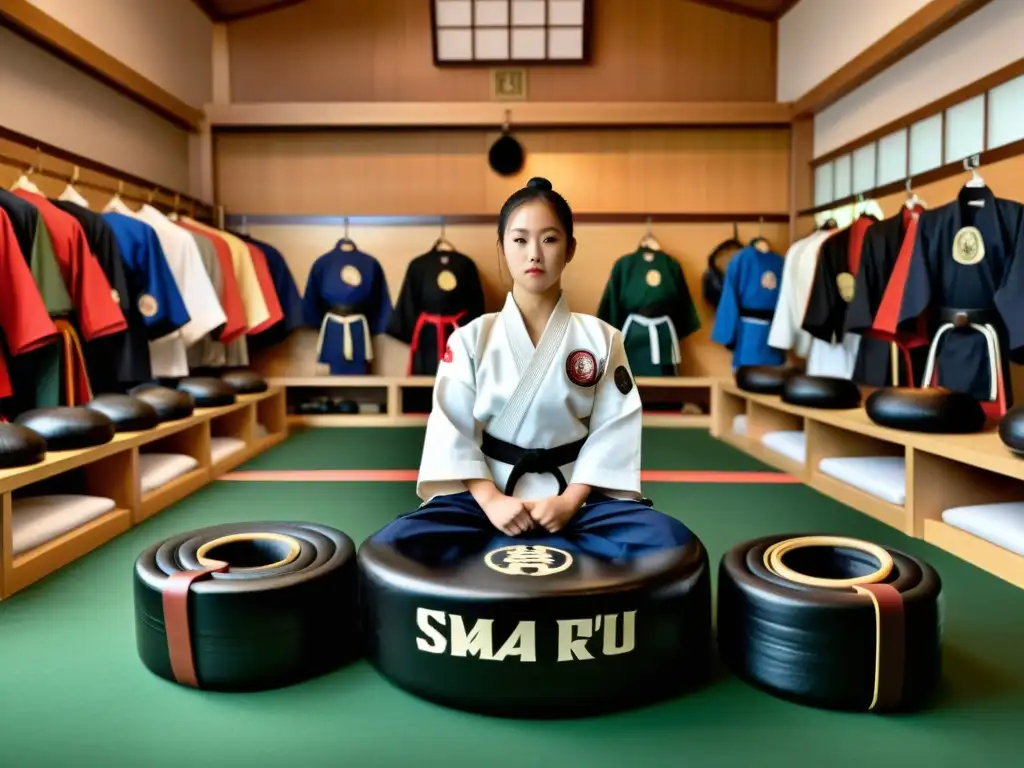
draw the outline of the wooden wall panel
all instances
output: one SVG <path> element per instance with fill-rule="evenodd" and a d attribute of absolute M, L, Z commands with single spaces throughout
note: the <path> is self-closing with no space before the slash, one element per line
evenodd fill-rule
<path fill-rule="evenodd" d="M 526 167 L 518 176 L 498 177 L 487 165 L 487 150 L 498 134 L 480 131 L 378 131 L 220 134 L 216 137 L 217 199 L 231 213 L 313 215 L 428 215 L 496 213 L 507 196 L 535 175 L 546 176 L 579 212 L 789 213 L 789 132 L 785 130 L 690 130 L 525 131 L 517 134 L 527 153 Z"/>
<path fill-rule="evenodd" d="M 700 281 L 710 250 L 733 233 L 731 224 L 655 224 L 652 231 L 664 249 L 679 260 L 700 315 L 703 328 L 681 344 L 681 375 L 731 375 L 731 357 L 727 350 L 709 342 L 715 315 L 700 296 Z M 635 224 L 584 224 L 577 226 L 578 255 L 563 277 L 563 285 L 572 310 L 594 314 L 616 258 L 635 249 L 646 228 Z M 436 227 L 411 227 L 351 226 L 350 237 L 365 251 L 380 260 L 393 300 L 397 298 L 409 260 L 428 249 L 440 233 Z M 339 226 L 251 226 L 247 229 L 254 237 L 272 243 L 282 252 L 302 293 L 311 267 L 318 256 L 333 248 L 343 231 Z M 484 285 L 488 312 L 499 309 L 512 284 L 496 249 L 496 232 L 493 225 L 447 226 L 446 237 L 477 264 Z M 315 376 L 316 331 L 304 330 L 293 335 L 289 341 L 253 362 L 266 375 Z M 407 347 L 394 340 L 379 336 L 375 341 L 374 374 L 405 375 Z M 739 236 L 745 241 L 761 233 L 783 254 L 787 246 L 788 224 L 739 224 Z"/>
<path fill-rule="evenodd" d="M 434 67 L 432 58 L 430 0 L 309 0 L 274 13 L 229 23 L 231 97 L 236 102 L 427 101 L 477 101 L 490 99 L 489 67 Z M 538 101 L 774 101 L 776 60 L 773 23 L 682 0 L 595 0 L 593 60 L 589 66 L 531 67 L 528 76 L 528 99 Z"/>

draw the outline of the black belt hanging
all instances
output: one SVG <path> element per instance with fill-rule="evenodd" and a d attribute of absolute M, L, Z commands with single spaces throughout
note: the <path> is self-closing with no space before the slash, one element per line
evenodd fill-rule
<path fill-rule="evenodd" d="M 574 442 L 549 449 L 526 449 L 500 440 L 485 432 L 483 432 L 481 450 L 485 456 L 499 462 L 513 466 L 505 486 L 504 494 L 508 496 L 512 495 L 519 480 L 526 474 L 551 474 L 557 479 L 559 486 L 559 495 L 567 489 L 567 483 L 559 468 L 574 462 L 586 441 L 586 437 Z"/>

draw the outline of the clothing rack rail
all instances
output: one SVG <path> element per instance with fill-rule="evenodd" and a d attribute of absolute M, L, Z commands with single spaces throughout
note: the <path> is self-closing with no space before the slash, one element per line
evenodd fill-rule
<path fill-rule="evenodd" d="M 100 162 L 64 150 L 7 129 L 0 128 L 0 165 L 26 172 L 31 171 L 32 176 L 42 177 L 111 195 L 118 194 L 124 199 L 139 203 L 147 203 L 169 212 L 173 211 L 188 212 L 197 220 L 212 221 L 217 217 L 217 211 L 215 207 L 196 198 L 138 176 L 124 172 Z M 82 178 L 82 172 L 86 172 L 88 177 Z"/>
<path fill-rule="evenodd" d="M 440 215 L 368 215 L 362 216 L 326 215 L 289 215 L 228 213 L 225 218 L 226 226 L 233 228 L 254 225 L 277 226 L 429 226 L 476 225 L 493 225 L 497 219 L 497 213 Z M 574 222 L 578 224 L 596 224 L 719 223 L 734 224 L 745 223 L 777 223 L 788 224 L 790 219 L 788 213 L 682 213 L 585 212 L 573 214 Z"/>

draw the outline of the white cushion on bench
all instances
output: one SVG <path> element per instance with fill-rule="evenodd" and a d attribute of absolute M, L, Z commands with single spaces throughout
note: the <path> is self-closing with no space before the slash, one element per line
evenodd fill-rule
<path fill-rule="evenodd" d="M 115 501 L 108 498 L 71 494 L 56 494 L 12 499 L 13 556 L 17 556 L 73 530 L 115 509 Z"/>
<path fill-rule="evenodd" d="M 904 457 L 882 456 L 870 456 L 868 457 L 839 457 L 823 459 L 818 465 L 821 472 L 876 497 L 902 507 L 906 500 L 906 469 Z"/>
<path fill-rule="evenodd" d="M 943 522 L 1020 555 L 1024 555 L 1024 501 L 1018 501 L 955 507 L 942 512 Z"/>

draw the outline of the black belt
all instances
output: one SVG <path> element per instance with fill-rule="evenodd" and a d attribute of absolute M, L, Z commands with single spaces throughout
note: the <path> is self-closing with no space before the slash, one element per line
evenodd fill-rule
<path fill-rule="evenodd" d="M 526 449 L 500 440 L 485 432 L 483 432 L 481 450 L 485 456 L 513 467 L 505 486 L 504 495 L 511 496 L 514 492 L 515 486 L 524 474 L 552 474 L 558 481 L 560 494 L 567 490 L 567 483 L 559 467 L 575 462 L 586 440 L 586 436 L 575 442 L 548 449 Z"/>
<path fill-rule="evenodd" d="M 774 309 L 745 309 L 739 309 L 739 316 L 742 318 L 756 319 L 769 321 L 773 320 L 774 314 Z"/>
<path fill-rule="evenodd" d="M 957 308 L 941 307 L 940 312 L 940 322 L 944 324 L 949 323 L 958 328 L 965 327 L 971 324 L 980 325 L 990 325 L 997 328 L 1001 323 L 1001 316 L 998 310 L 993 308 L 984 309 L 976 308 Z"/>
<path fill-rule="evenodd" d="M 647 305 L 636 310 L 633 314 L 648 318 L 653 318 L 672 315 L 673 307 L 669 302 L 659 302 Z"/>
<path fill-rule="evenodd" d="M 329 312 L 332 314 L 344 317 L 361 314 L 365 314 L 359 306 L 345 305 L 334 305 L 329 308 Z"/>

